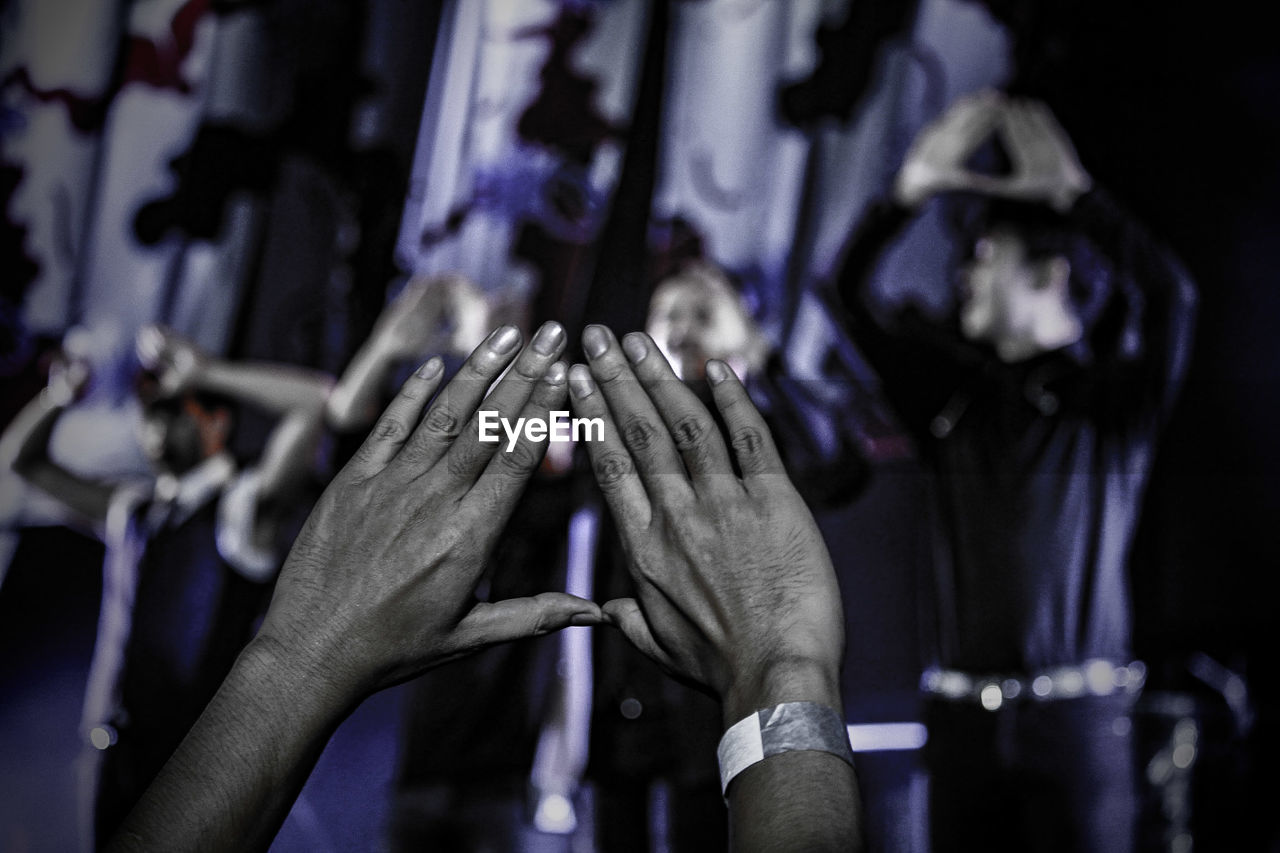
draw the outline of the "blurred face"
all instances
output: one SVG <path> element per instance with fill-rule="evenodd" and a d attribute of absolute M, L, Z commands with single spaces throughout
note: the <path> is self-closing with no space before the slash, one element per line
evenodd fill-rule
<path fill-rule="evenodd" d="M 740 305 L 732 295 L 696 282 L 675 280 L 660 286 L 651 301 L 646 330 L 669 361 L 678 376 L 685 380 L 702 378 L 707 358 L 730 360 L 744 353 L 750 342 L 748 319 Z"/>
<path fill-rule="evenodd" d="M 960 326 L 966 338 L 991 344 L 1003 361 L 1016 362 L 1072 344 L 1081 338 L 1081 323 L 1069 298 L 1069 262 L 1060 256 L 1038 259 L 1028 258 L 1024 241 L 1012 230 L 999 229 L 984 235 L 975 246 L 973 259 L 961 272 Z"/>
<path fill-rule="evenodd" d="M 166 401 L 145 407 L 140 441 L 145 455 L 160 470 L 177 474 L 186 472 L 224 448 L 229 417 L 225 409 L 209 411 L 189 396 L 176 401 Z"/>

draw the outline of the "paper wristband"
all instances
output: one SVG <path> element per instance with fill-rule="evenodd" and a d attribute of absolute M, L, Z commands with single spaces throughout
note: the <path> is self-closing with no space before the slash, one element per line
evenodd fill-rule
<path fill-rule="evenodd" d="M 759 710 L 731 726 L 722 737 L 717 750 L 723 795 L 736 776 L 751 765 L 782 752 L 807 750 L 828 752 L 853 765 L 853 756 L 845 724 L 840 714 L 826 706 L 811 702 L 790 702 Z"/>

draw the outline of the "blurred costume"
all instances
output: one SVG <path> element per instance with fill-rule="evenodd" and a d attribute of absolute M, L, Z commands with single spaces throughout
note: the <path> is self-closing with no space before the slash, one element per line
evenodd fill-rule
<path fill-rule="evenodd" d="M 883 381 L 883 389 L 936 478 L 937 659 L 924 676 L 934 848 L 1034 850 L 1125 850 L 1131 846 L 1134 807 L 1129 708 L 1142 682 L 1142 667 L 1131 663 L 1132 606 L 1126 565 L 1160 428 L 1174 401 L 1188 360 L 1195 302 L 1193 286 L 1183 268 L 1100 189 L 1079 197 L 1058 227 L 1075 235 L 1072 274 L 1085 282 L 1084 337 L 1075 344 L 1009 363 L 989 346 L 966 341 L 959 328 L 929 321 L 912 307 L 887 320 L 869 305 L 866 284 L 882 253 L 910 218 L 910 211 L 887 202 L 873 207 L 849 244 L 838 282 L 853 338 Z"/>

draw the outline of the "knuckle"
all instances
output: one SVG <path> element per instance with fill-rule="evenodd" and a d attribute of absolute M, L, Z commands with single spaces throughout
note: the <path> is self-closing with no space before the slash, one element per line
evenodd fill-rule
<path fill-rule="evenodd" d="M 756 427 L 740 427 L 732 434 L 731 443 L 736 453 L 741 457 L 753 457 L 759 454 L 764 446 L 764 436 Z"/>
<path fill-rule="evenodd" d="M 500 460 L 504 468 L 515 474 L 521 474 L 536 467 L 539 461 L 539 453 L 534 446 L 524 442 L 519 442 L 512 450 L 500 452 Z"/>
<path fill-rule="evenodd" d="M 745 411 L 745 404 L 748 400 L 745 394 L 733 393 L 724 395 L 723 399 L 717 401 L 717 405 L 722 413 Z"/>
<path fill-rule="evenodd" d="M 525 633 L 530 636 L 540 636 L 549 633 L 551 629 L 548 619 L 548 615 L 541 605 L 530 613 L 527 618 Z M 540 596 L 535 598 L 539 605 L 545 604 L 545 600 Z"/>
<path fill-rule="evenodd" d="M 395 442 L 402 441 L 408 436 L 408 427 L 396 417 L 383 415 L 376 423 L 372 431 L 372 437 L 376 440 L 382 442 Z"/>
<path fill-rule="evenodd" d="M 592 364 L 591 371 L 597 384 L 604 385 L 614 385 L 632 376 L 623 363 L 606 356 Z"/>
<path fill-rule="evenodd" d="M 474 499 L 482 515 L 486 517 L 493 517 L 502 512 L 507 489 L 500 482 L 480 487 L 473 492 Z"/>
<path fill-rule="evenodd" d="M 638 560 L 631 563 L 632 573 L 647 582 L 656 585 L 662 578 L 662 573 L 654 561 L 647 560 Z"/>
<path fill-rule="evenodd" d="M 524 380 L 528 382 L 533 382 L 541 378 L 544 372 L 545 366 L 542 360 L 534 357 L 518 359 L 512 369 L 512 373 Z"/>
<path fill-rule="evenodd" d="M 451 478 L 462 479 L 470 476 L 475 467 L 475 452 L 469 448 L 455 447 L 454 451 L 447 454 L 445 462 L 447 471 Z"/>
<path fill-rule="evenodd" d="M 594 472 L 598 483 L 602 489 L 611 489 L 616 488 L 628 477 L 632 475 L 634 467 L 630 458 L 618 453 L 608 453 L 594 465 Z"/>
<path fill-rule="evenodd" d="M 633 417 L 626 422 L 623 427 L 623 434 L 624 440 L 629 447 L 639 451 L 643 451 L 651 448 L 659 433 L 653 423 L 643 417 Z"/>
<path fill-rule="evenodd" d="M 460 372 L 465 380 L 474 381 L 487 381 L 490 377 L 491 373 L 484 359 L 474 358 L 474 357 L 467 360 Z"/>
<path fill-rule="evenodd" d="M 672 430 L 673 437 L 677 447 L 681 451 L 687 451 L 699 448 L 703 445 L 708 432 L 708 426 L 703 419 L 695 415 L 689 415 L 679 420 L 674 426 Z"/>
<path fill-rule="evenodd" d="M 411 469 L 426 466 L 432 457 L 428 447 L 420 439 L 407 441 L 396 458 L 397 465 L 406 466 Z"/>
<path fill-rule="evenodd" d="M 424 430 L 433 437 L 450 440 L 456 438 L 460 431 L 458 418 L 446 409 L 442 408 L 431 410 L 423 424 Z"/>

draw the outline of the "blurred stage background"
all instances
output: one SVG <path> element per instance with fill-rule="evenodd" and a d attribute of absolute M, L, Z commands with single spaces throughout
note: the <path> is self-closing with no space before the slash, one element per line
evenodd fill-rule
<path fill-rule="evenodd" d="M 823 0 L 365 0 L 4 0 L 0 13 L 0 417 L 6 422 L 44 383 L 50 356 L 70 327 L 88 330 L 95 372 L 91 393 L 54 436 L 54 453 L 81 473 L 108 478 L 141 471 L 130 386 L 133 335 L 145 323 L 164 322 L 220 356 L 303 364 L 338 374 L 408 275 L 462 272 L 515 318 L 562 320 L 574 341 L 586 322 L 641 328 L 653 280 L 673 258 L 700 253 L 734 275 L 753 313 L 789 366 L 855 421 L 875 476 L 857 503 L 821 516 L 843 582 L 850 639 L 845 678 L 851 724 L 913 722 L 926 631 L 928 551 L 921 472 L 875 396 L 874 380 L 811 291 L 828 276 L 859 213 L 885 191 L 912 135 L 958 95 L 1017 78 L 1022 91 L 1047 99 L 1072 136 L 1087 167 L 1181 255 L 1200 285 L 1202 310 L 1191 376 L 1161 449 L 1132 566 L 1137 591 L 1139 653 L 1149 662 L 1147 757 L 1155 761 L 1179 719 L 1193 720 L 1200 733 L 1182 812 L 1152 800 L 1152 839 L 1184 820 L 1199 850 L 1273 849 L 1277 766 L 1274 726 L 1277 671 L 1266 582 L 1278 567 L 1280 356 L 1276 242 L 1280 218 L 1280 58 L 1257 9 L 1247 4 L 929 0 L 881 4 Z M 79 748 L 76 726 L 100 594 L 102 548 L 35 492 L 7 490 L 0 541 L 0 824 L 0 849 L 65 850 L 74 845 L 71 764 Z M 379 849 L 403 695 L 391 690 L 365 705 L 337 735 L 276 843 L 278 850 Z M 924 850 L 923 791 L 912 750 L 871 750 L 861 764 L 875 849 Z M 927 222 L 891 260 L 886 289 L 943 264 L 946 254 Z M 1247 684 L 1247 705 L 1223 697 L 1223 685 Z"/>

